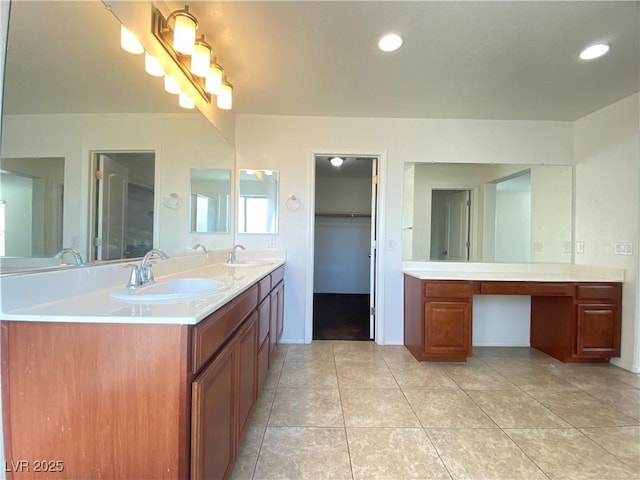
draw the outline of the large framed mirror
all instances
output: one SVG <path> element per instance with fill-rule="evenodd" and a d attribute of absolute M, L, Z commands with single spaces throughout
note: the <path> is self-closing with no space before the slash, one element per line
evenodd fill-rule
<path fill-rule="evenodd" d="M 231 205 L 231 171 L 224 169 L 191 169 L 190 176 L 190 231 L 194 233 L 229 233 L 230 227 Z"/>
<path fill-rule="evenodd" d="M 572 263 L 572 254 L 573 170 L 571 166 L 554 165 L 448 164 L 406 163 L 405 168 L 403 210 L 403 259 L 419 261 L 456 261 L 526 263 Z"/>
<path fill-rule="evenodd" d="M 262 170 L 240 169 L 239 174 L 238 219 L 238 233 L 267 234 L 276 234 L 278 230 L 278 184 L 279 172 L 274 170 Z"/>
<path fill-rule="evenodd" d="M 145 73 L 144 56 L 127 53 L 120 46 L 120 22 L 102 2 L 69 2 L 31 1 L 11 3 L 3 97 L 2 140 L 0 146 L 0 169 L 8 174 L 0 179 L 3 187 L 20 183 L 23 190 L 32 189 L 32 208 L 20 208 L 25 215 L 20 224 L 30 221 L 32 233 L 48 231 L 28 242 L 14 238 L 16 234 L 24 235 L 25 229 L 12 225 L 14 200 L 4 202 L 6 214 L 3 231 L 10 241 L 0 259 L 0 274 L 58 265 L 62 262 L 51 257 L 63 247 L 77 248 L 85 262 L 139 256 L 151 247 L 162 248 L 172 255 L 191 249 L 195 238 L 189 227 L 190 169 L 222 169 L 235 172 L 235 149 L 199 111 L 180 108 L 176 97 L 164 91 L 162 79 Z M 130 222 L 124 235 L 122 254 L 96 252 L 97 244 L 105 244 L 96 233 L 96 215 L 92 203 L 96 197 L 96 180 L 91 158 L 97 152 L 142 152 L 156 152 L 155 179 L 128 182 L 132 208 L 126 209 Z M 55 162 L 62 164 L 63 175 L 56 174 L 55 186 L 42 193 L 36 185 L 49 182 L 47 175 L 26 171 L 33 158 L 50 166 Z M 208 247 L 226 248 L 233 245 L 233 217 L 227 213 L 227 236 L 220 236 Z M 181 208 L 166 208 L 160 193 L 182 199 Z M 38 203 L 44 196 L 57 198 L 45 205 L 58 210 L 45 212 Z M 153 208 L 149 203 L 153 189 Z M 43 218 L 48 225 L 35 222 Z"/>

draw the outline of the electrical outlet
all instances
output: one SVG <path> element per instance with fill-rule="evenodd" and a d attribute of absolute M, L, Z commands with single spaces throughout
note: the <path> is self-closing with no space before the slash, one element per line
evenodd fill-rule
<path fill-rule="evenodd" d="M 571 253 L 571 242 L 569 241 L 563 241 L 563 253 L 564 253 L 568 254 Z"/>
<path fill-rule="evenodd" d="M 618 242 L 620 243 L 615 243 L 615 248 L 614 250 L 616 255 L 632 255 L 632 244 L 628 242 Z"/>
<path fill-rule="evenodd" d="M 538 240 L 533 242 L 532 249 L 533 252 L 542 252 L 543 250 L 543 242 Z"/>
<path fill-rule="evenodd" d="M 268 244 L 268 248 L 276 248 L 276 238 L 275 236 L 271 236 L 269 239 Z"/>
<path fill-rule="evenodd" d="M 583 241 L 576 241 L 576 253 L 579 254 L 584 254 L 585 252 L 585 242 Z"/>

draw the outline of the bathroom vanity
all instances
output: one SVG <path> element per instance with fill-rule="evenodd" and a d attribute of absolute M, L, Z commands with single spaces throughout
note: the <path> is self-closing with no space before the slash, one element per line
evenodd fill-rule
<path fill-rule="evenodd" d="M 122 309 L 89 317 L 77 316 L 68 306 L 68 315 L 42 313 L 56 311 L 55 305 L 24 313 L 3 314 L 1 325 L 4 432 L 7 479 L 33 478 L 35 462 L 47 462 L 49 471 L 37 474 L 38 478 L 74 479 L 87 478 L 183 479 L 226 478 L 230 475 L 260 388 L 264 382 L 283 328 L 284 288 L 284 261 L 268 265 L 234 269 L 227 266 L 211 267 L 211 272 L 222 272 L 232 285 L 231 292 L 212 299 L 195 299 L 177 303 L 151 306 L 142 304 L 118 305 L 108 298 L 105 290 L 92 293 L 91 298 L 99 298 L 103 308 Z"/>
<path fill-rule="evenodd" d="M 623 272 L 618 269 L 561 265 L 458 264 L 448 263 L 438 264 L 414 262 L 404 270 L 404 344 L 418 361 L 463 362 L 472 354 L 473 295 L 526 295 L 531 297 L 530 340 L 531 346 L 564 362 L 608 362 L 610 358 L 620 356 L 621 309 Z"/>

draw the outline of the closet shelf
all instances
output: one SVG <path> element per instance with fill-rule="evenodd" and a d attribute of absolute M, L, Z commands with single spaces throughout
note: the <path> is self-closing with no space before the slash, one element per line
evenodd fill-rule
<path fill-rule="evenodd" d="M 359 217 L 370 218 L 372 214 L 364 213 L 340 213 L 320 212 L 316 212 L 315 215 L 317 217 L 339 217 L 354 218 Z"/>

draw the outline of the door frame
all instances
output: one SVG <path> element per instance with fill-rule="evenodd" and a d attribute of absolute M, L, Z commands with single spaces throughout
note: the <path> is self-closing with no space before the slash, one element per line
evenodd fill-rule
<path fill-rule="evenodd" d="M 162 204 L 161 200 L 163 197 L 160 184 L 161 174 L 161 149 L 158 145 L 150 146 L 115 146 L 111 145 L 106 147 L 94 146 L 83 149 L 84 156 L 88 159 L 86 177 L 89 181 L 87 183 L 88 187 L 83 196 L 87 199 L 86 224 L 80 231 L 86 232 L 85 243 L 85 256 L 82 258 L 91 259 L 95 250 L 94 249 L 95 226 L 97 219 L 97 182 L 95 176 L 95 172 L 98 167 L 98 154 L 121 153 L 154 153 L 154 208 L 153 231 L 153 247 L 157 246 L 160 238 L 160 216 Z M 122 262 L 125 260 L 114 260 L 111 262 Z"/>
<path fill-rule="evenodd" d="M 374 339 L 376 344 L 384 345 L 385 322 L 384 313 L 384 301 L 385 293 L 384 286 L 386 247 L 393 250 L 400 245 L 386 245 L 386 213 L 385 209 L 387 158 L 386 150 L 370 149 L 352 149 L 337 147 L 331 148 L 315 148 L 309 151 L 308 169 L 309 193 L 307 200 L 307 221 L 309 226 L 307 241 L 307 258 L 305 303 L 306 303 L 304 340 L 308 345 L 313 339 L 313 288 L 314 281 L 315 197 L 316 183 L 315 168 L 316 156 L 335 155 L 337 151 L 341 155 L 352 157 L 377 157 L 378 188 L 377 193 L 377 213 L 376 217 L 377 229 L 377 239 L 375 263 L 376 267 L 375 286 L 375 324 Z"/>

